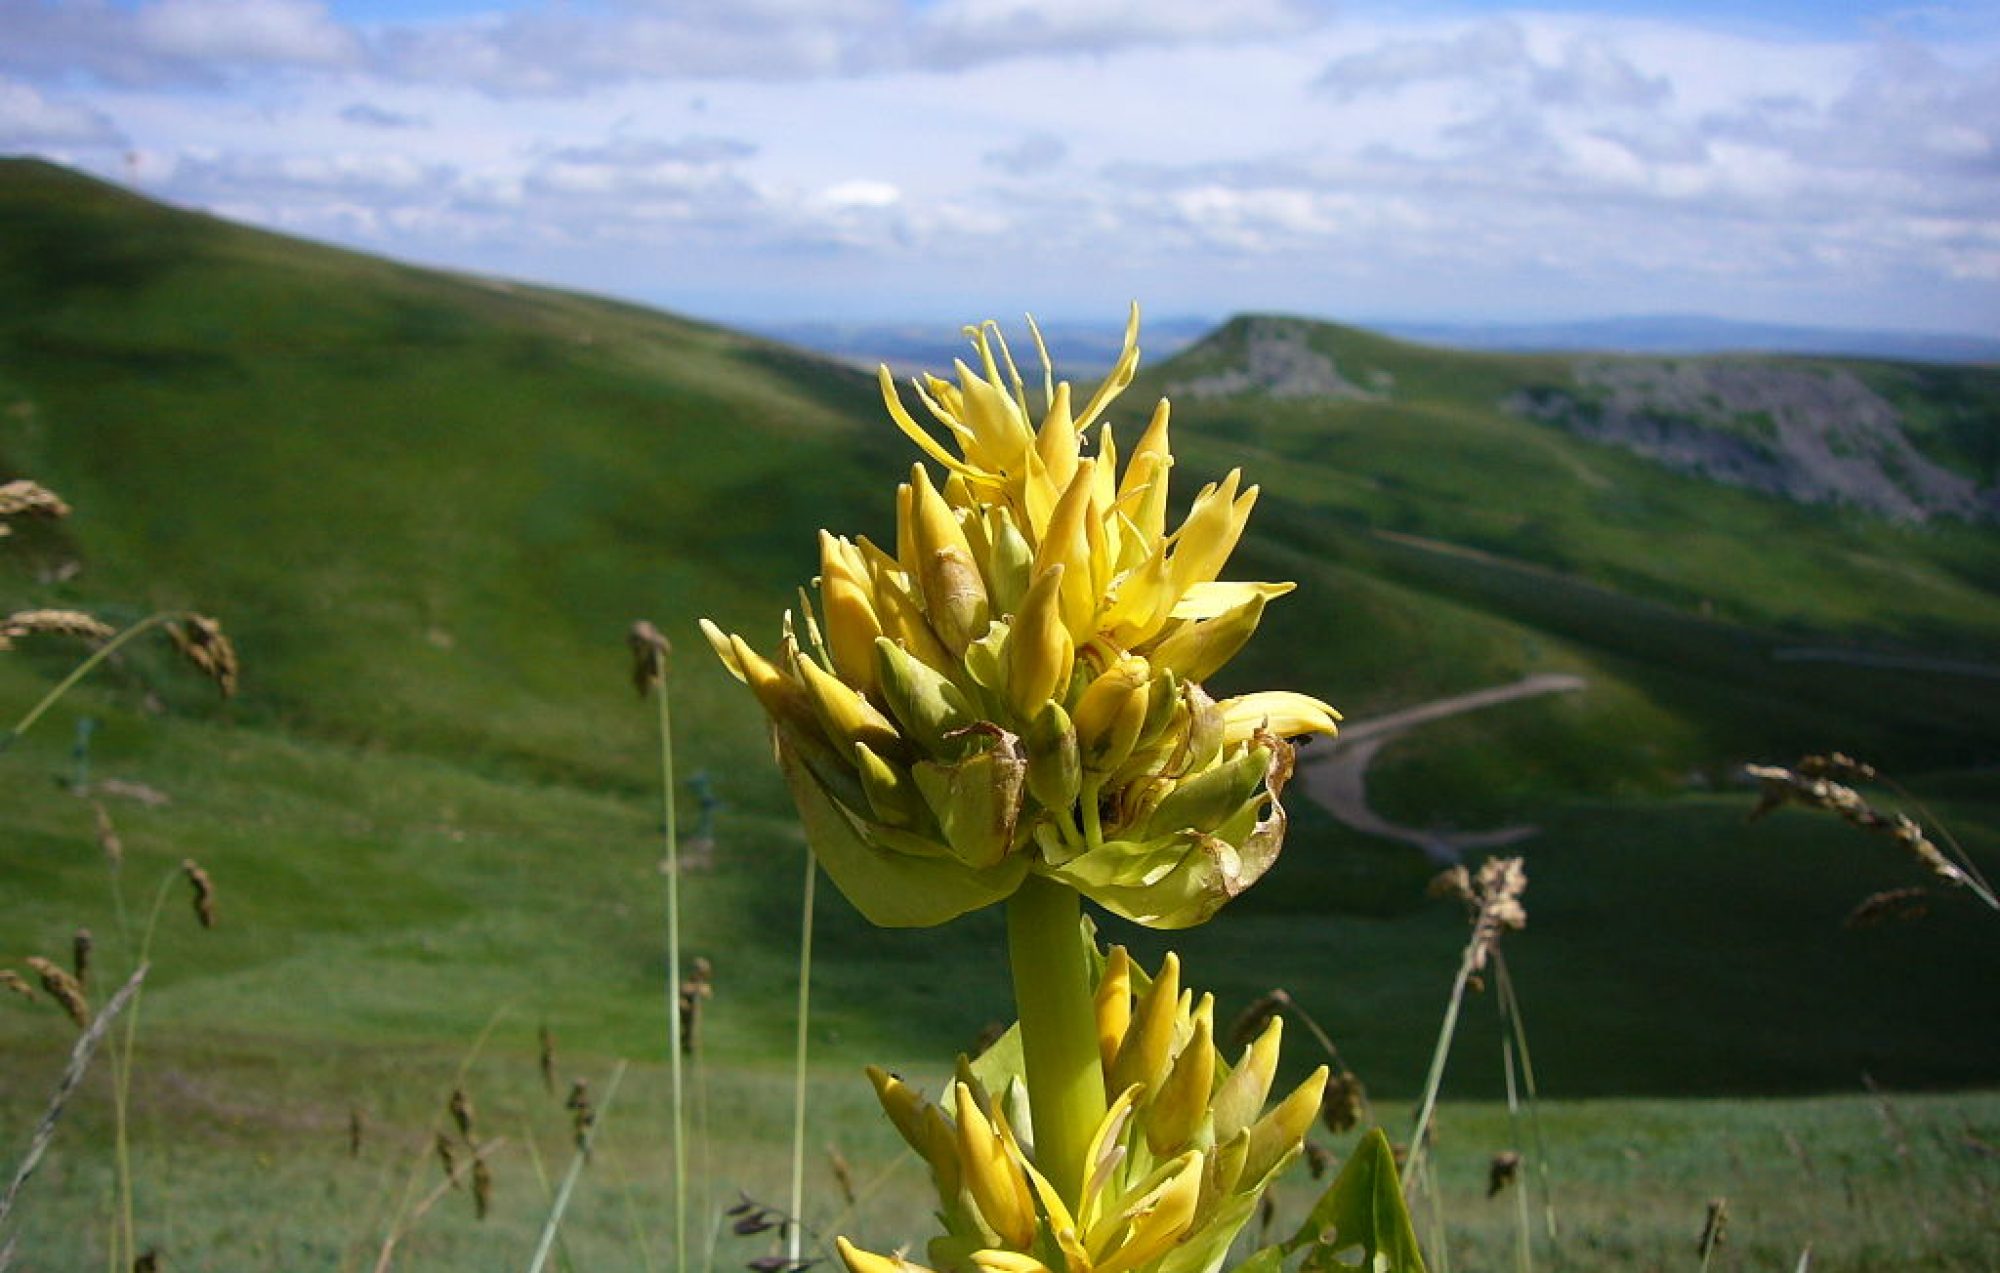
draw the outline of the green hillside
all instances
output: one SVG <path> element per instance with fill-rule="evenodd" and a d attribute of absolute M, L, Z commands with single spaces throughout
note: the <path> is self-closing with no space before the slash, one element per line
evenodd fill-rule
<path fill-rule="evenodd" d="M 762 341 L 609 301 L 404 267 L 174 211 L 42 163 L 0 163 L 0 478 L 29 474 L 68 497 L 76 516 L 7 541 L 7 604 L 75 605 L 128 621 L 166 604 L 221 614 L 243 650 L 244 694 L 222 707 L 155 649 L 121 659 L 6 757 L 5 818 L 0 924 L 28 954 L 108 919 L 89 806 L 59 789 L 79 716 L 94 717 L 93 772 L 148 783 L 175 797 L 166 808 L 109 806 L 128 830 L 131 888 L 198 851 L 234 900 L 227 935 L 172 934 L 150 1032 L 208 1039 L 247 1009 L 270 1037 L 455 1048 L 504 1000 L 599 1054 L 653 1049 L 659 1034 L 656 766 L 651 716 L 625 685 L 623 630 L 648 616 L 682 646 L 674 678 L 681 771 L 706 773 L 723 799 L 715 866 L 690 880 L 696 945 L 725 952 L 714 1045 L 754 1066 L 783 1049 L 802 850 L 752 705 L 699 645 L 696 615 L 765 638 L 814 565 L 817 527 L 882 534 L 910 447 L 884 418 L 870 378 Z M 1591 688 L 1426 727 L 1386 750 L 1372 775 L 1377 808 L 1415 826 L 1537 822 L 1522 977 L 1563 1028 L 1544 1045 L 1567 1093 L 1803 1090 L 1851 1087 L 1861 1068 L 1911 1085 L 1989 1082 L 2000 1073 L 2000 1022 L 1965 1010 L 1988 982 L 1980 920 L 1958 909 L 1877 942 L 1842 935 L 1837 921 L 1860 895 L 1912 879 L 1885 848 L 1799 814 L 1745 830 L 1735 766 L 1834 746 L 1871 755 L 1935 795 L 1972 851 L 1994 859 L 2000 677 L 1772 657 L 1821 646 L 1977 664 L 2000 636 L 1995 532 L 1943 518 L 1917 526 L 1715 485 L 1501 408 L 1519 390 L 1564 383 L 1563 360 L 1446 353 L 1323 325 L 1303 338 L 1338 368 L 1340 384 L 1292 397 L 1246 372 L 1245 319 L 1145 374 L 1115 419 L 1130 430 L 1154 395 L 1172 387 L 1183 499 L 1199 477 L 1241 463 L 1266 492 L 1234 574 L 1300 580 L 1231 677 L 1311 690 L 1359 718 L 1544 670 L 1582 674 Z M 1460 935 L 1457 916 L 1422 908 L 1420 855 L 1349 831 L 1300 799 L 1293 842 L 1273 884 L 1183 943 L 1227 1003 L 1281 980 L 1327 1012 L 1390 1093 L 1415 1087 Z M 1005 989 L 905 970 L 934 951 L 1000 940 L 991 914 L 934 933 L 879 933 L 823 893 L 819 1023 L 830 1055 L 849 1059 L 973 1036 Z M 1701 960 L 1640 957 L 1608 917 L 1646 914 L 1673 873 L 1752 903 L 1660 910 L 1661 950 L 1701 948 Z M 1988 444 L 1963 407 L 1992 398 L 1990 375 L 1966 371 L 1923 417 L 1935 453 L 1961 466 Z M 0 702 L 26 705 L 75 655 L 43 642 L 0 660 Z M 1613 1049 L 1574 1020 L 1643 977 L 1682 1011 L 1631 1009 Z M 42 1026 L 10 1010 L 0 1021 L 0 1051 L 25 1046 Z M 1882 1011 L 1857 1015 L 1816 989 L 1835 977 Z M 1924 374 L 1883 364 L 1864 371 L 1921 398 Z M 1746 1049 L 1777 1022 L 1791 1043 Z"/>

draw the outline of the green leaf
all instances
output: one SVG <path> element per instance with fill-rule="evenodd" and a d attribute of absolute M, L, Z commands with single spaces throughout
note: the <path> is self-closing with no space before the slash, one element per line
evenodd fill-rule
<path fill-rule="evenodd" d="M 1301 1230 L 1281 1248 L 1285 1255 L 1307 1247 L 1308 1251 L 1299 1273 L 1340 1273 L 1357 1268 L 1372 1273 L 1425 1273 L 1425 1267 L 1397 1175 L 1393 1151 L 1379 1127 L 1368 1133 L 1327 1191 L 1314 1206 Z M 1358 1247 L 1363 1255 L 1360 1264 L 1341 1258 Z"/>
<path fill-rule="evenodd" d="M 1271 1246 L 1260 1249 L 1232 1269 L 1230 1273 L 1280 1273 L 1285 1248 Z"/>

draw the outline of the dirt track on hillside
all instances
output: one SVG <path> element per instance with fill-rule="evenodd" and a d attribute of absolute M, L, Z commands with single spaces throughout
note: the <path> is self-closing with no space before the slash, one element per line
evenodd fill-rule
<path fill-rule="evenodd" d="M 1517 825 L 1477 832 L 1447 832 L 1397 825 L 1380 816 L 1366 802 L 1366 772 L 1376 753 L 1397 736 L 1413 728 L 1448 717 L 1544 694 L 1582 691 L 1588 683 L 1577 675 L 1539 674 L 1520 681 L 1439 699 L 1381 717 L 1344 724 L 1330 746 L 1309 752 L 1300 762 L 1297 779 L 1307 796 L 1352 829 L 1413 844 L 1442 866 L 1456 863 L 1466 851 L 1505 846 L 1535 835 L 1537 826 Z"/>

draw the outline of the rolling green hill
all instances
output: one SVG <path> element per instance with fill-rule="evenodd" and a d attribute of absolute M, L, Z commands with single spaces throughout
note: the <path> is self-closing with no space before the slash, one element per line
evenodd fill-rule
<path fill-rule="evenodd" d="M 468 1038 L 501 999 L 602 1053 L 657 1047 L 656 766 L 651 718 L 625 687 L 623 629 L 647 616 L 683 646 L 674 676 L 681 771 L 706 771 L 723 799 L 715 867 L 690 881 L 695 944 L 725 951 L 714 1045 L 753 1066 L 782 1048 L 802 857 L 755 711 L 694 637 L 696 615 L 766 638 L 814 564 L 817 527 L 882 534 L 910 448 L 882 416 L 872 379 L 776 345 L 607 300 L 398 266 L 169 209 L 43 163 L 0 163 L 0 477 L 33 475 L 71 500 L 74 518 L 6 542 L 8 604 L 76 605 L 129 621 L 160 605 L 195 605 L 222 616 L 243 650 L 244 695 L 221 707 L 154 649 L 122 659 L 6 758 L 4 871 L 0 926 L 27 950 L 59 948 L 77 922 L 108 923 L 89 807 L 42 778 L 70 772 L 74 722 L 95 718 L 94 772 L 148 782 L 175 798 L 166 808 L 110 807 L 128 829 L 132 888 L 194 851 L 208 860 L 242 925 L 227 935 L 170 934 L 154 1020 L 165 1041 L 209 1038 L 249 1010 L 269 1037 L 437 1047 Z M 1336 326 L 1284 324 L 1290 371 L 1252 348 L 1273 320 L 1240 319 L 1143 376 L 1116 421 L 1129 429 L 1155 393 L 1173 392 L 1181 488 L 1241 463 L 1265 493 L 1234 574 L 1299 580 L 1230 679 L 1311 690 L 1359 718 L 1545 670 L 1583 675 L 1590 689 L 1426 727 L 1384 751 L 1371 788 L 1377 808 L 1416 826 L 1531 820 L 1532 927 L 1518 945 L 1524 992 L 1560 1024 L 1546 1060 L 1568 1093 L 1839 1089 L 1867 1066 L 1890 1083 L 1972 1083 L 2000 1077 L 2000 1023 L 1964 1008 L 1987 992 L 1985 930 L 1961 909 L 1878 940 L 1842 935 L 1837 921 L 1860 895 L 1912 879 L 1886 849 L 1799 814 L 1746 831 L 1735 767 L 1834 746 L 1872 756 L 1933 794 L 1975 854 L 1999 848 L 2000 679 L 1984 661 L 2000 643 L 2000 557 L 1992 529 L 1943 516 L 1914 524 L 1717 485 L 1508 406 L 1532 391 L 1582 391 L 1569 360 L 1439 352 Z M 1349 831 L 1301 801 L 1293 843 L 1272 884 L 1183 942 L 1227 1003 L 1282 981 L 1326 1012 L 1386 1092 L 1414 1088 L 1459 937 L 1457 916 L 1422 909 L 1420 856 Z M 820 1023 L 834 1056 L 855 1057 L 972 1037 L 1005 999 L 1000 984 L 897 971 L 956 945 L 998 946 L 993 915 L 930 933 L 877 933 L 823 896 Z M 1868 364 L 1851 372 L 1903 405 L 1923 454 L 1965 472 L 1991 451 L 1993 375 Z M 0 660 L 0 703 L 28 704 L 74 654 L 42 643 Z M 1586 1029 L 1594 1011 L 1644 980 L 1674 1012 L 1625 1003 L 1616 1047 Z M 9 1012 L 0 1051 L 40 1028 Z M 1659 913 L 1643 959 L 1626 928 Z M 1666 879 L 1695 890 L 1661 909 Z"/>

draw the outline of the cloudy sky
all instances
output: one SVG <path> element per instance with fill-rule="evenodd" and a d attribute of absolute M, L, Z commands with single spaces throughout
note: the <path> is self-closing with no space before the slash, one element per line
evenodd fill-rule
<path fill-rule="evenodd" d="M 56 157 L 186 206 L 415 261 L 560 283 L 735 322 L 809 318 L 958 320 L 1030 309 L 1049 318 L 1115 318 L 1134 296 L 1155 313 L 1218 316 L 1248 307 L 1366 320 L 1524 320 L 1688 312 L 1823 326 L 2000 331 L 2000 3 L 1557 1 L 1534 9 L 1476 0 L 1358 3 L 1306 0 L 0 0 L 0 151 Z"/>

